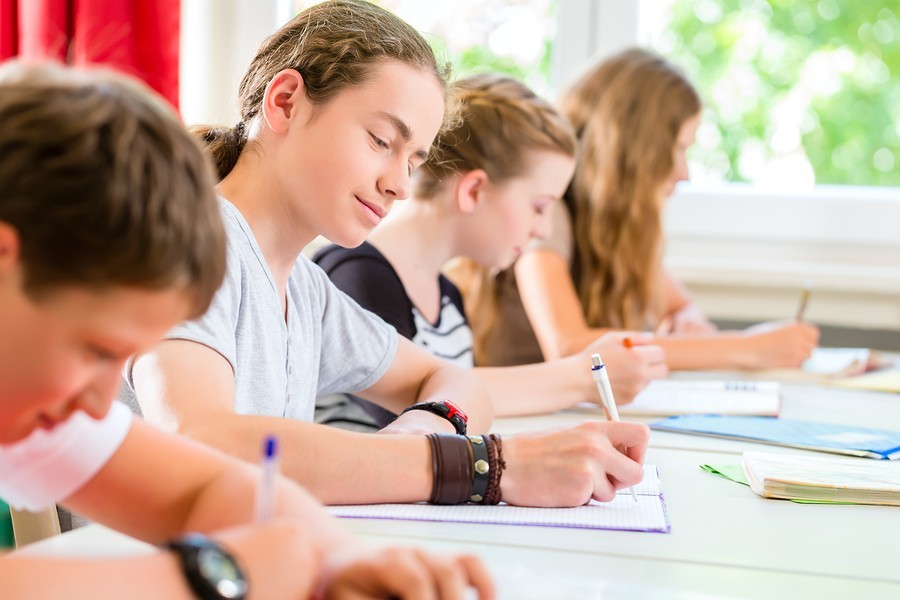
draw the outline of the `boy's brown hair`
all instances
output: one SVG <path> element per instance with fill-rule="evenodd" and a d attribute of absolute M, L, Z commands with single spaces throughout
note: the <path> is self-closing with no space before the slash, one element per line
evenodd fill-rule
<path fill-rule="evenodd" d="M 330 0 L 308 7 L 266 39 L 258 50 L 240 84 L 238 101 L 242 121 L 234 127 L 198 126 L 192 130 L 203 142 L 214 163 L 219 179 L 224 178 L 233 168 L 248 142 L 248 133 L 259 116 L 267 85 L 277 73 L 285 69 L 294 69 L 302 75 L 307 96 L 314 105 L 324 105 L 347 87 L 363 83 L 370 77 L 373 66 L 381 62 L 395 60 L 432 73 L 446 90 L 450 65 L 439 65 L 433 51 L 419 32 L 391 12 L 366 0 Z M 448 108 L 445 112 L 445 125 L 453 120 L 454 112 Z"/>
<path fill-rule="evenodd" d="M 35 300 L 64 287 L 84 287 L 97 291 L 119 286 L 158 289 L 181 287 L 193 296 L 192 317 L 202 315 L 222 281 L 225 269 L 225 234 L 213 188 L 212 171 L 203 152 L 164 103 L 136 81 L 104 71 L 78 71 L 50 65 L 28 66 L 11 62 L 0 71 L 0 220 L 18 230 L 24 291 Z"/>

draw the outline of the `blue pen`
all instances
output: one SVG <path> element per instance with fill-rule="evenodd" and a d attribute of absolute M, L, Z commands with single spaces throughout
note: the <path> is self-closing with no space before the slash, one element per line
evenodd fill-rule
<path fill-rule="evenodd" d="M 277 437 L 270 435 L 264 441 L 260 467 L 262 472 L 260 482 L 257 489 L 254 522 L 259 523 L 265 523 L 270 520 L 273 512 L 276 479 L 278 471 Z"/>
<path fill-rule="evenodd" d="M 591 355 L 592 361 L 592 376 L 596 384 L 602 404 L 606 410 L 609 420 L 616 421 L 620 420 L 612 390 L 610 385 L 606 368 L 599 354 L 595 353 Z M 637 496 L 634 487 L 628 489 L 634 501 L 637 502 Z"/>

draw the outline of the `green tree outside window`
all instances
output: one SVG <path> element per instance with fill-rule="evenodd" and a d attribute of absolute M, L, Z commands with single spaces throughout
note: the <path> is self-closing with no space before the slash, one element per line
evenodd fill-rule
<path fill-rule="evenodd" d="M 900 2 L 889 0 L 673 0 L 670 15 L 653 46 L 683 67 L 700 92 L 708 109 L 692 157 L 712 178 L 769 183 L 776 185 L 803 183 L 900 186 Z"/>
<path fill-rule="evenodd" d="M 394 12 L 424 34 L 440 59 L 450 62 L 455 78 L 475 73 L 494 72 L 506 74 L 520 79 L 544 97 L 552 98 L 551 77 L 551 55 L 553 41 L 556 37 L 556 0 L 373 0 L 378 4 Z M 297 12 L 316 2 L 308 0 L 294 0 L 293 9 Z"/>

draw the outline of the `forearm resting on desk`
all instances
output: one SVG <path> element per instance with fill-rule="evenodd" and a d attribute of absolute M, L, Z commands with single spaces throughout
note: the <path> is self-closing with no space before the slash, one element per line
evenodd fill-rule
<path fill-rule="evenodd" d="M 467 414 L 469 427 L 473 432 L 486 431 L 492 423 L 494 410 L 487 389 L 478 376 L 471 370 L 455 366 L 434 356 L 403 337 L 398 342 L 397 354 L 389 370 L 370 387 L 356 394 L 398 414 L 411 404 L 427 401 L 449 400 Z"/>
<path fill-rule="evenodd" d="M 580 356 L 563 359 L 558 361 L 506 367 L 482 367 L 474 369 L 488 387 L 492 398 L 497 416 L 527 415 L 554 412 L 591 399 L 590 395 L 585 393 L 585 379 L 590 380 L 589 369 L 584 372 L 585 377 L 579 376 L 578 367 L 582 362 Z"/>
<path fill-rule="evenodd" d="M 0 573 L 4 594 L 13 589 L 12 598 L 41 598 L 86 597 L 152 599 L 160 598 L 193 599 L 198 596 L 189 590 L 182 566 L 174 553 L 148 547 L 146 552 L 127 549 L 123 557 L 86 559 L 79 556 L 80 547 L 68 546 L 73 549 L 71 557 L 58 556 L 58 550 L 50 550 L 55 556 L 42 557 L 39 549 L 28 549 L 0 560 Z M 307 528 L 298 521 L 280 519 L 266 524 L 235 527 L 216 531 L 208 534 L 233 555 L 250 586 L 249 600 L 277 600 L 309 597 L 322 574 L 321 568 L 324 558 L 314 551 Z"/>
<path fill-rule="evenodd" d="M 260 440 L 266 435 L 277 435 L 280 444 L 282 473 L 301 485 L 324 504 L 344 504 L 425 501 L 430 495 L 432 478 L 430 449 L 427 439 L 420 435 L 374 435 L 351 432 L 321 425 L 274 417 L 252 416 L 230 414 L 212 416 L 200 423 L 185 423 L 180 431 L 198 440 L 217 447 L 245 460 L 254 461 L 258 460 Z"/>
<path fill-rule="evenodd" d="M 81 597 L 81 593 L 90 593 L 98 597 L 128 598 L 134 600 L 155 600 L 162 598 L 177 600 L 194 600 L 195 596 L 186 585 L 175 557 L 167 553 L 159 552 L 150 555 L 125 558 L 95 559 L 73 558 L 51 558 L 13 553 L 0 558 L 0 578 L 4 598 L 50 598 Z"/>
<path fill-rule="evenodd" d="M 798 368 L 817 345 L 819 337 L 819 328 L 804 322 L 776 322 L 759 324 L 742 331 L 728 331 L 706 335 L 659 337 L 654 341 L 666 350 L 669 366 L 673 370 L 732 368 L 752 370 L 783 367 Z"/>

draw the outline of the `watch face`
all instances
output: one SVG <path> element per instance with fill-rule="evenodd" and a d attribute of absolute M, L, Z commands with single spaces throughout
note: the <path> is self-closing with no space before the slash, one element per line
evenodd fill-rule
<path fill-rule="evenodd" d="M 243 596 L 247 591 L 246 583 L 242 578 L 234 562 L 214 547 L 201 548 L 197 555 L 197 562 L 200 573 L 205 580 L 218 591 L 223 598 L 238 598 Z"/>

